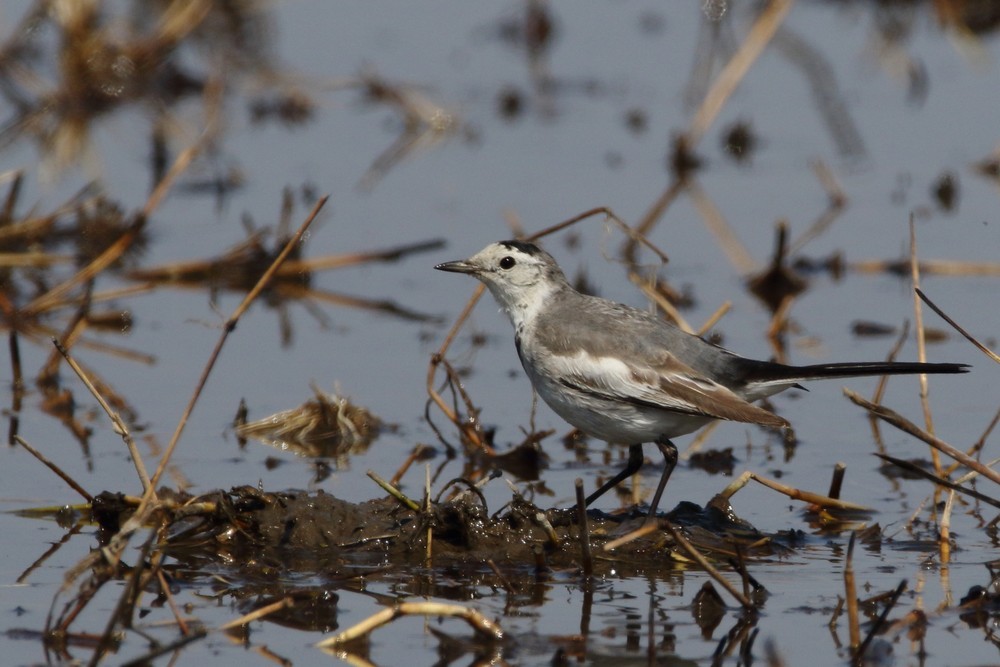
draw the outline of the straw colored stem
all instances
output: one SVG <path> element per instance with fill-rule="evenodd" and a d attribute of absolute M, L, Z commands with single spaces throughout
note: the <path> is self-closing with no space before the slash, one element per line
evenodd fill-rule
<path fill-rule="evenodd" d="M 406 615 L 437 616 L 459 618 L 465 621 L 479 634 L 496 641 L 503 640 L 504 633 L 500 626 L 476 610 L 458 605 L 429 602 L 402 602 L 393 607 L 382 610 L 335 636 L 315 644 L 319 648 L 332 648 L 362 637 L 376 629 Z"/>
<path fill-rule="evenodd" d="M 755 608 L 753 603 L 730 583 L 683 535 L 669 520 L 660 518 L 659 522 L 671 535 L 679 546 L 686 552 L 714 579 L 722 586 L 747 610 Z"/>
<path fill-rule="evenodd" d="M 14 441 L 25 449 L 38 460 L 45 465 L 64 481 L 69 486 L 80 495 L 89 503 L 93 503 L 93 496 L 84 489 L 57 465 L 42 454 L 30 445 L 19 435 L 13 435 Z"/>
<path fill-rule="evenodd" d="M 114 426 L 115 432 L 121 437 L 127 448 L 134 465 L 144 492 L 150 489 L 150 479 L 142 459 L 129 430 L 120 415 L 114 411 L 98 390 L 88 375 L 57 339 L 53 338 L 52 342 L 71 368 L 91 393 L 108 416 Z"/>

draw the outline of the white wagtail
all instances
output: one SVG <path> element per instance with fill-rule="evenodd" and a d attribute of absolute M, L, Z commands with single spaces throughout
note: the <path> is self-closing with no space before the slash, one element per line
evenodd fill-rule
<path fill-rule="evenodd" d="M 654 442 L 667 461 L 648 512 L 652 517 L 677 459 L 677 450 L 670 438 L 691 432 L 712 421 L 722 419 L 776 427 L 788 427 L 787 420 L 752 403 L 756 400 L 776 394 L 805 380 L 872 375 L 966 372 L 966 364 L 861 362 L 795 366 L 744 358 L 685 332 L 651 313 L 575 291 L 551 255 L 530 242 L 503 241 L 491 244 L 467 260 L 438 264 L 435 269 L 472 275 L 487 286 L 515 328 L 515 345 L 523 367 L 537 393 L 562 418 L 591 437 L 629 446 L 628 462 L 623 470 L 586 498 L 587 505 L 637 471 L 643 463 L 642 443 Z"/>

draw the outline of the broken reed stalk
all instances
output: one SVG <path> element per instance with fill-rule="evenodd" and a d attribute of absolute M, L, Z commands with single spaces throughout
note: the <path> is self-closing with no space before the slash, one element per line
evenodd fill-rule
<path fill-rule="evenodd" d="M 748 275 L 757 269 L 758 263 L 749 252 L 723 214 L 708 195 L 696 181 L 692 180 L 687 183 L 687 191 L 692 204 L 696 209 L 709 231 L 716 239 L 734 268 L 742 275 Z"/>
<path fill-rule="evenodd" d="M 415 615 L 460 618 L 468 623 L 479 636 L 494 641 L 501 641 L 504 637 L 504 632 L 499 625 L 476 610 L 458 605 L 429 602 L 401 602 L 393 607 L 381 610 L 337 635 L 314 645 L 321 649 L 331 649 L 360 638 L 370 633 L 375 629 L 406 615 Z"/>
<path fill-rule="evenodd" d="M 789 243 L 788 250 L 789 256 L 799 252 L 808 242 L 824 233 L 838 217 L 848 202 L 848 198 L 832 170 L 821 160 L 815 160 L 810 163 L 817 180 L 828 196 L 829 203 L 827 207 L 813 223 L 795 239 Z"/>
<path fill-rule="evenodd" d="M 576 478 L 574 483 L 576 496 L 578 516 L 578 521 L 580 528 L 581 555 L 583 564 L 583 572 L 585 577 L 589 580 L 593 573 L 593 557 L 590 542 L 589 527 L 584 494 L 584 484 L 582 478 Z"/>
<path fill-rule="evenodd" d="M 835 464 L 831 480 L 831 484 L 828 493 L 828 497 L 835 500 L 839 499 L 846 470 L 846 466 L 842 461 Z"/>
<path fill-rule="evenodd" d="M 744 472 L 717 495 L 728 501 L 738 490 L 743 488 L 751 479 L 790 498 L 819 506 L 849 511 L 871 511 L 871 509 L 865 506 L 787 486 L 749 471 Z"/>
<path fill-rule="evenodd" d="M 160 591 L 165 598 L 177 623 L 181 634 L 186 636 L 190 634 L 190 630 L 180 611 L 177 606 L 175 599 L 161 567 L 158 566 L 156 570 L 156 577 L 159 584 Z"/>
<path fill-rule="evenodd" d="M 865 664 L 864 656 L 871 642 L 884 625 L 888 615 L 895 606 L 899 598 L 906 587 L 907 581 L 904 579 L 890 595 L 885 607 L 870 628 L 864 640 L 858 648 L 853 657 L 853 662 L 856 666 Z"/>
<path fill-rule="evenodd" d="M 688 147 L 693 148 L 705 134 L 752 65 L 762 53 L 775 34 L 794 3 L 794 0 L 772 0 L 758 16 L 740 47 L 719 73 L 695 115 L 685 135 Z"/>
<path fill-rule="evenodd" d="M 57 465 L 31 446 L 19 435 L 13 435 L 14 441 L 26 450 L 38 460 L 45 465 L 64 481 L 64 482 L 85 499 L 88 504 L 93 503 L 93 496 L 89 493 L 66 473 Z"/>
<path fill-rule="evenodd" d="M 407 255 L 439 249 L 445 247 L 445 241 L 440 238 L 409 244 L 386 249 L 366 252 L 356 252 L 347 254 L 307 259 L 299 259 L 286 262 L 280 269 L 278 273 L 282 276 L 296 276 L 300 274 L 347 267 L 374 262 L 392 262 L 400 260 Z"/>
<path fill-rule="evenodd" d="M 105 629 L 95 647 L 89 663 L 90 667 L 96 667 L 101 661 L 113 640 L 114 630 L 123 619 L 134 611 L 135 605 L 142 588 L 141 584 L 145 571 L 144 567 L 136 566 L 125 578 L 124 589 L 108 619 Z M 156 540 L 157 530 L 149 530 L 149 536 L 140 551 L 140 556 L 137 562 L 141 564 L 146 562 Z M 114 566 L 115 571 L 119 562 L 117 556 Z M 61 629 L 66 630 L 67 624 Z"/>
<path fill-rule="evenodd" d="M 630 270 L 628 273 L 629 280 L 641 290 L 646 297 L 650 300 L 661 310 L 662 310 L 673 323 L 684 332 L 693 334 L 694 330 L 681 313 L 679 309 L 657 290 L 655 279 L 649 280 L 635 272 Z"/>
<path fill-rule="evenodd" d="M 259 620 L 271 614 L 294 606 L 294 600 L 290 597 L 286 597 L 273 603 L 266 605 L 240 617 L 232 620 L 219 627 L 218 630 L 223 631 L 227 631 L 234 628 L 246 625 L 254 621 Z"/>
<path fill-rule="evenodd" d="M 151 481 L 151 489 L 155 487 L 164 472 L 190 416 L 201 394 L 228 337 L 235 329 L 239 320 L 253 302 L 268 285 L 281 265 L 293 250 L 297 247 L 305 233 L 327 201 L 329 196 L 321 196 L 310 213 L 296 232 L 288 241 L 282 250 L 251 290 L 233 312 L 223 326 L 223 331 L 204 368 L 193 393 L 177 425 Z"/>
<path fill-rule="evenodd" d="M 52 343 L 93 396 L 108 416 L 112 423 L 114 432 L 121 437 L 127 448 L 136 470 L 144 493 L 150 488 L 150 480 L 141 456 L 130 432 L 120 415 L 111 407 L 89 377 L 58 339 L 53 338 Z M 155 490 L 151 493 L 155 495 Z"/>
<path fill-rule="evenodd" d="M 185 646 L 208 635 L 208 631 L 203 628 L 199 628 L 190 634 L 179 638 L 172 642 L 165 644 L 158 645 L 146 654 L 129 661 L 122 663 L 121 667 L 146 667 L 151 664 L 158 657 L 172 653 L 175 653 Z"/>
<path fill-rule="evenodd" d="M 432 354 L 427 376 L 426 387 L 429 396 L 442 412 L 460 431 L 466 437 L 478 448 L 483 448 L 485 444 L 480 437 L 478 431 L 470 424 L 461 419 L 435 388 L 435 380 L 438 366 L 445 362 L 445 356 L 453 341 L 470 315 L 474 307 L 486 289 L 484 284 L 479 283 L 464 308 L 447 334 L 443 343 L 436 353 Z"/>
<path fill-rule="evenodd" d="M 662 518 L 657 521 L 674 538 L 675 542 L 713 578 L 733 596 L 747 611 L 755 608 L 752 602 L 732 585 L 683 535 L 669 520 Z"/>
<path fill-rule="evenodd" d="M 948 493 L 939 523 L 939 554 L 941 566 L 947 566 L 950 562 L 950 526 L 953 506 L 956 492 L 952 488 Z"/>
<path fill-rule="evenodd" d="M 915 292 L 913 297 L 918 357 L 919 362 L 926 363 L 926 339 L 923 321 L 923 314 L 919 297 Z M 917 249 L 914 216 L 911 212 L 909 223 L 910 259 L 910 267 L 912 286 L 914 290 L 919 289 L 920 277 L 919 267 L 917 259 Z M 934 430 L 929 400 L 929 382 L 926 374 L 918 374 L 918 380 L 920 389 L 919 395 L 927 432 L 933 434 Z M 942 470 L 940 456 L 937 450 L 932 448 L 931 455 L 935 471 L 940 474 Z"/>
<path fill-rule="evenodd" d="M 413 512 L 419 512 L 421 508 L 417 502 L 408 497 L 392 484 L 385 480 L 372 470 L 368 470 L 366 474 L 370 478 L 378 485 L 390 495 L 404 505 Z"/>
<path fill-rule="evenodd" d="M 995 362 L 1000 363 L 1000 356 L 988 348 L 969 333 L 934 303 L 919 287 L 915 287 L 915 294 L 922 300 L 936 313 L 978 349 L 989 357 Z"/>
<path fill-rule="evenodd" d="M 849 645 L 852 651 L 856 650 L 860 645 L 861 639 L 858 612 L 858 600 L 853 565 L 853 553 L 857 535 L 857 531 L 852 531 L 849 540 L 848 547 L 845 557 L 845 562 L 843 574 L 845 590 L 845 598 L 848 621 Z"/>
<path fill-rule="evenodd" d="M 1000 276 L 1000 262 L 970 262 L 951 260 L 924 259 L 919 261 L 919 271 L 924 275 L 961 276 Z M 875 259 L 847 263 L 846 268 L 857 273 L 887 273 L 899 275 L 904 275 L 908 269 L 908 263 L 904 260 L 893 260 Z"/>
<path fill-rule="evenodd" d="M 962 486 L 962 480 L 979 473 L 972 470 L 957 481 L 952 481 L 925 470 L 912 462 L 881 454 L 875 454 L 880 458 L 912 474 L 925 478 L 939 485 L 958 492 L 997 508 L 1000 508 L 1000 501 L 974 490 Z M 999 460 L 995 460 L 986 466 L 992 468 Z"/>
<path fill-rule="evenodd" d="M 732 301 L 728 300 L 720 305 L 715 312 L 711 314 L 707 320 L 702 325 L 696 333 L 699 336 L 703 336 L 707 334 L 713 326 L 714 326 L 728 313 L 732 306 Z"/>
<path fill-rule="evenodd" d="M 954 459 L 969 469 L 974 470 L 995 483 L 1000 484 L 1000 474 L 935 436 L 921 429 L 901 415 L 883 405 L 876 405 L 849 389 L 844 388 L 844 394 L 851 401 L 867 410 L 873 415 L 885 421 L 903 431 L 918 438 L 935 449 Z"/>

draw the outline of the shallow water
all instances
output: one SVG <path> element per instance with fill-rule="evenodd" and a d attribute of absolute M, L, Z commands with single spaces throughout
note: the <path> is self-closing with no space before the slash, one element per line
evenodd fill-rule
<path fill-rule="evenodd" d="M 417 442 L 441 446 L 424 418 L 427 365 L 474 286 L 471 280 L 432 271 L 434 263 L 466 257 L 492 240 L 510 237 L 509 217 L 533 232 L 597 206 L 606 206 L 635 225 L 667 186 L 670 139 L 690 126 L 696 95 L 710 83 L 695 68 L 715 56 L 714 75 L 731 52 L 707 41 L 713 28 L 735 48 L 753 20 L 749 3 L 731 3 L 721 23 L 708 24 L 697 3 L 626 2 L 550 7 L 556 32 L 533 66 L 525 47 L 507 35 L 525 8 L 445 2 L 372 8 L 369 3 L 295 2 L 268 8 L 268 39 L 259 46 L 286 85 L 308 94 L 315 104 L 312 121 L 296 127 L 250 122 L 249 100 L 275 83 L 258 73 L 230 73 L 216 150 L 195 163 L 150 220 L 142 267 L 215 256 L 244 239 L 243 215 L 260 227 L 278 223 L 284 187 L 294 192 L 293 229 L 311 208 L 312 193 L 331 195 L 304 248 L 307 258 L 445 239 L 447 247 L 385 263 L 314 273 L 312 287 L 400 305 L 439 320 L 421 323 L 355 308 L 287 302 L 293 339 L 283 346 L 279 311 L 258 301 L 237 325 L 190 419 L 165 481 L 200 492 L 237 485 L 320 489 L 355 502 L 383 495 L 363 472 L 392 476 Z M 969 331 L 996 349 L 997 183 L 971 168 L 996 150 L 1000 46 L 994 31 L 975 37 L 943 24 L 930 3 L 799 3 L 696 148 L 705 165 L 693 175 L 698 189 L 729 224 L 758 269 L 771 259 L 777 220 L 787 220 L 792 244 L 828 209 L 828 196 L 811 166 L 819 160 L 830 169 L 848 201 L 827 229 L 791 253 L 793 258 L 895 261 L 907 255 L 912 214 L 920 258 L 993 263 L 994 275 L 923 275 L 924 291 Z M 773 407 L 793 422 L 797 445 L 744 425 L 721 425 L 705 447 L 733 448 L 737 467 L 824 494 L 836 461 L 848 465 L 842 498 L 871 507 L 887 539 L 878 547 L 859 542 L 853 560 L 861 599 L 908 584 L 889 622 L 922 608 L 930 618 L 923 647 L 894 625 L 882 640 L 898 664 L 986 664 L 997 661 L 996 639 L 960 619 L 956 606 L 972 585 L 988 586 L 997 543 L 983 525 L 996 515 L 990 507 L 956 501 L 951 529 L 956 548 L 948 568 L 938 562 L 930 483 L 883 474 L 867 417 L 831 381 L 773 399 Z M 590 596 L 575 570 L 534 582 L 528 566 L 507 576 L 532 583 L 508 594 L 481 577 L 483 566 L 367 577 L 344 589 L 316 575 L 277 573 L 275 586 L 336 588 L 335 623 L 342 630 L 398 598 L 458 601 L 497 619 L 511 638 L 502 653 L 509 662 L 547 665 L 561 647 L 569 660 L 654 662 L 708 663 L 742 614 L 732 599 L 718 627 L 705 633 L 691 616 L 692 599 L 708 577 L 697 568 L 637 572 L 626 564 L 597 581 Z M 136 410 L 137 441 L 149 467 L 160 458 L 227 317 L 243 295 L 159 289 L 111 302 L 134 321 L 126 335 L 90 332 L 89 337 L 155 356 L 149 365 L 78 347 L 74 355 L 104 377 Z M 740 639 L 756 631 L 751 653 L 764 661 L 766 642 L 789 664 L 843 664 L 848 658 L 846 620 L 827 627 L 843 588 L 842 573 L 848 532 L 815 528 L 800 503 L 752 484 L 734 497 L 735 512 L 764 532 L 804 531 L 803 545 L 785 557 L 752 563 L 749 571 L 771 594 L 759 615 L 718 661 L 737 665 Z M 769 357 L 768 312 L 745 288 L 746 270 L 718 243 L 690 191 L 673 202 L 649 237 L 671 257 L 659 275 L 697 300 L 683 315 L 697 327 L 727 300 L 733 308 L 714 328 L 726 346 L 746 356 Z M 896 338 L 852 335 L 857 320 L 899 327 L 914 314 L 909 279 L 848 269 L 839 279 L 818 271 L 791 308 L 786 350 L 791 363 L 884 358 Z M 26 171 L 17 211 L 50 211 L 92 179 L 127 211 L 143 206 L 150 185 L 148 115 L 138 104 L 100 117 L 93 125 L 91 159 L 60 172 L 41 168 L 43 155 L 24 137 L 0 152 L 1 169 Z M 21 638 L 16 629 L 40 630 L 66 570 L 97 545 L 93 527 L 71 535 L 56 523 L 3 514 L 2 609 L 7 610 L 5 662 L 24 665 L 56 660 L 36 637 Z M 397 427 L 321 480 L 309 461 L 252 442 L 240 449 L 229 425 L 242 398 L 253 420 L 298 405 L 312 396 L 309 383 L 347 395 Z M 58 421 L 42 413 L 33 379 L 51 352 L 47 339 L 19 341 L 28 386 L 18 432 L 91 492 L 141 490 L 120 438 L 68 368 L 59 371 L 93 434 L 86 454 Z M 448 351 L 500 449 L 519 443 L 531 420 L 532 397 L 515 355 L 509 325 L 486 298 Z M 925 324 L 948 335 L 928 348 L 928 360 L 973 363 L 969 375 L 930 379 L 935 433 L 961 449 L 979 440 L 997 409 L 997 367 L 926 310 Z M 373 180 L 365 174 L 397 138 L 402 122 L 390 109 L 338 84 L 367 70 L 408 88 L 454 114 L 460 129 L 437 144 L 417 149 Z M 582 276 L 603 295 L 640 306 L 647 303 L 617 262 L 621 232 L 594 217 L 545 242 L 571 276 Z M 257 620 L 242 641 L 217 632 L 182 649 L 176 664 L 246 662 L 248 649 L 264 664 L 267 650 L 298 665 L 325 660 L 312 645 L 330 633 Z M 576 476 L 590 488 L 619 461 L 604 464 L 603 443 L 589 442 L 588 462 L 579 463 L 561 443 L 567 425 L 539 406 L 534 427 L 557 430 L 542 443 L 552 461 L 541 476 L 552 495 L 534 497 L 539 506 L 570 506 Z M 80 498 L 18 446 L 0 450 L 3 510 L 78 503 Z M 370 656 L 375 664 L 433 663 L 440 643 L 427 628 L 469 637 L 461 622 L 406 618 L 373 634 Z M 189 615 L 214 628 L 244 613 L 224 563 L 215 580 L 176 590 Z M 662 503 L 706 502 L 731 480 L 692 469 L 682 460 Z M 173 152 L 193 142 L 205 124 L 206 108 L 194 98 L 174 108 Z M 751 158 L 738 164 L 719 147 L 725 130 L 738 120 L 750 125 L 758 140 Z M 895 378 L 883 402 L 922 425 L 916 380 Z M 101 633 L 119 592 L 107 589 L 73 625 L 78 632 Z M 222 198 L 184 188 L 237 166 L 245 185 Z M 925 445 L 883 424 L 884 450 L 901 458 L 930 458 Z M 168 608 L 151 606 L 138 623 L 163 643 L 177 638 Z M 945 173 L 958 180 L 956 204 L 947 211 L 931 191 Z M 129 632 L 111 663 L 145 654 L 150 645 Z M 426 470 L 415 464 L 401 481 L 409 496 L 420 498 Z M 483 490 L 492 510 L 510 500 L 510 488 L 496 480 Z M 28 3 L 10 3 L 0 13 L 5 41 Z M 4 355 L 0 404 L 11 406 L 10 362 Z M 463 472 L 458 459 L 439 472 L 438 485 Z M 504 96 L 522 103 L 514 118 L 499 113 Z M 98 281 L 99 291 L 132 284 L 111 275 Z M 870 397 L 875 379 L 844 383 Z M 650 493 L 659 470 L 652 465 L 641 480 Z M 71 646 L 69 658 L 88 661 L 90 649 Z M 60 541 L 62 546 L 29 572 L 33 562 Z M 917 357 L 911 336 L 898 357 Z M 192 50 L 185 56 L 193 70 L 205 67 Z M 72 310 L 49 321 L 60 332 Z M 991 433 L 981 458 L 996 457 Z"/>

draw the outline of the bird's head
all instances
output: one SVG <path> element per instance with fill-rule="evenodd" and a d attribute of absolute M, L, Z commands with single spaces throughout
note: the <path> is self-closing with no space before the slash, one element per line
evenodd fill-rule
<path fill-rule="evenodd" d="M 493 243 L 468 259 L 443 263 L 436 266 L 437 270 L 470 274 L 485 284 L 516 327 L 525 321 L 532 319 L 548 297 L 556 291 L 569 286 L 563 273 L 552 256 L 532 243 L 512 240 Z"/>

